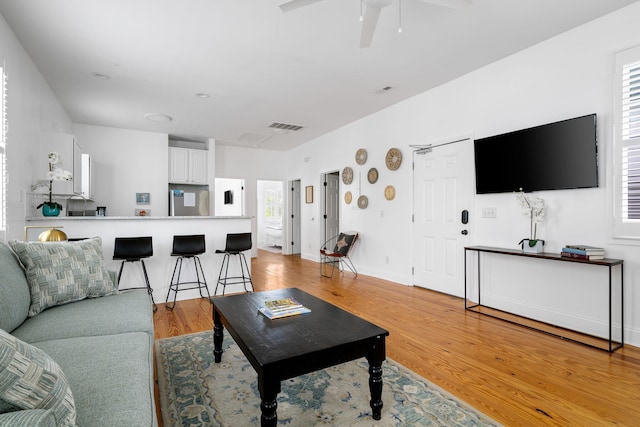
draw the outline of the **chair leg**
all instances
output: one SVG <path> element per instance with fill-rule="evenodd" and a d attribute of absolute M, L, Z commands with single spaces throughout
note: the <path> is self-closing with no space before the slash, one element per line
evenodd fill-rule
<path fill-rule="evenodd" d="M 243 285 L 245 292 L 249 292 L 247 289 L 246 285 L 247 281 L 245 280 L 248 280 L 248 282 L 251 286 L 252 292 L 253 290 L 253 286 L 250 274 L 250 271 L 244 253 L 239 253 L 240 257 L 240 264 L 243 283 Z M 243 267 L 243 261 L 244 263 L 244 268 L 246 268 L 246 277 Z"/>
<path fill-rule="evenodd" d="M 214 296 L 217 295 L 218 286 L 221 284 L 223 285 L 223 291 L 222 295 L 224 296 L 225 289 L 226 285 L 226 280 L 228 269 L 229 258 L 229 254 L 225 252 L 223 259 L 220 270 L 217 283 L 216 282 L 216 287 L 214 291 Z M 222 276 L 223 272 L 225 269 L 225 265 L 226 263 L 226 268 L 224 282 L 222 280 Z"/>
<path fill-rule="evenodd" d="M 178 288 L 177 283 L 179 280 L 181 271 L 182 263 L 182 257 L 178 257 L 175 264 L 170 284 L 165 301 L 165 305 L 167 309 L 173 310 L 175 306 L 177 295 Z M 174 297 L 173 304 L 170 306 L 168 303 L 171 290 L 175 291 L 174 292 Z M 176 275 L 176 271 L 178 271 L 178 279 L 176 283 L 174 280 Z"/>
<path fill-rule="evenodd" d="M 207 297 L 211 303 L 211 298 L 206 280 L 200 259 L 194 255 L 193 260 L 196 273 L 196 278 L 198 285 L 200 294 L 202 298 L 206 298 L 205 297 L 202 292 L 202 288 L 206 289 Z M 200 279 L 200 274 L 202 277 L 202 282 Z"/>
<path fill-rule="evenodd" d="M 119 290 L 119 286 L 122 273 L 125 262 L 124 259 L 121 263 L 121 264 L 117 278 L 117 286 L 116 286 Z"/>
<path fill-rule="evenodd" d="M 157 306 L 154 300 L 153 294 L 153 290 L 151 287 L 148 276 L 144 260 L 140 259 L 141 265 L 142 263 L 143 271 L 147 287 L 147 291 L 151 298 L 153 305 L 153 312 L 157 312 Z"/>

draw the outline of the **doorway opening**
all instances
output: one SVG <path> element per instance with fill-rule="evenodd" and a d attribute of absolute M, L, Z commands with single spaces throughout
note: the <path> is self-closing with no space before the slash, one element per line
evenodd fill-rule
<path fill-rule="evenodd" d="M 340 232 L 340 195 L 339 172 L 335 171 L 324 174 L 323 179 L 323 210 L 322 233 L 322 242 L 326 242 L 327 247 L 333 248 L 335 244 L 335 240 Z"/>
<path fill-rule="evenodd" d="M 283 253 L 284 237 L 284 181 L 277 181 L 257 180 L 257 242 L 258 248 L 276 253 Z"/>

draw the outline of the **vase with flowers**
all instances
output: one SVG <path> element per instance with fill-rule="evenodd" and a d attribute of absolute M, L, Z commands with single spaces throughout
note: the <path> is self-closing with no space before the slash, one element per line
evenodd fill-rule
<path fill-rule="evenodd" d="M 529 253 L 539 253 L 544 251 L 544 247 L 545 241 L 537 238 L 537 224 L 542 222 L 544 220 L 545 208 L 545 203 L 543 198 L 531 195 L 527 195 L 521 190 L 516 196 L 520 205 L 523 210 L 523 214 L 530 218 L 530 237 L 527 239 L 522 239 L 519 243 L 523 251 Z"/>
<path fill-rule="evenodd" d="M 49 195 L 48 200 L 38 205 L 36 209 L 42 208 L 42 214 L 45 216 L 58 216 L 63 208 L 61 204 L 53 200 L 52 193 L 53 181 L 67 181 L 72 179 L 72 173 L 61 168 L 62 164 L 61 158 L 57 152 L 50 152 L 47 157 L 49 170 L 47 173 L 46 181 L 48 186 L 48 191 Z M 40 185 L 36 185 L 33 189 L 40 187 Z"/>

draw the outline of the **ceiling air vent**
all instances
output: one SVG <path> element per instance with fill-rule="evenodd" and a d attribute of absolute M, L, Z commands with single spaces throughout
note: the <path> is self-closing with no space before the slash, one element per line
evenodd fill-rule
<path fill-rule="evenodd" d="M 304 126 L 276 122 L 272 122 L 268 127 L 272 129 L 282 130 L 287 131 L 298 131 L 304 128 Z"/>

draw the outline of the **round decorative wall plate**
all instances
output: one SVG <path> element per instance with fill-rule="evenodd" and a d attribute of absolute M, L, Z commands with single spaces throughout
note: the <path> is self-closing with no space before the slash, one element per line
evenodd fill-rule
<path fill-rule="evenodd" d="M 367 151 L 364 149 L 358 149 L 355 156 L 356 163 L 359 165 L 363 165 L 367 160 Z"/>
<path fill-rule="evenodd" d="M 390 185 L 389 185 L 385 188 L 384 192 L 385 198 L 388 200 L 393 200 L 395 197 L 396 192 L 394 186 Z"/>
<path fill-rule="evenodd" d="M 364 209 L 368 206 L 368 200 L 367 196 L 363 195 L 361 195 L 358 199 L 357 203 L 359 208 Z"/>
<path fill-rule="evenodd" d="M 352 200 L 352 193 L 349 191 L 347 191 L 344 196 L 344 200 L 346 204 L 351 204 Z"/>
<path fill-rule="evenodd" d="M 378 178 L 378 172 L 376 168 L 372 168 L 370 169 L 369 170 L 367 176 L 369 183 L 373 184 L 377 182 Z"/>
<path fill-rule="evenodd" d="M 353 179 L 353 171 L 351 167 L 345 167 L 342 172 L 342 179 L 344 184 L 348 185 L 352 183 Z"/>
<path fill-rule="evenodd" d="M 393 171 L 397 170 L 400 166 L 402 161 L 402 154 L 400 150 L 396 148 L 391 148 L 387 153 L 385 161 L 387 168 Z"/>

